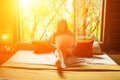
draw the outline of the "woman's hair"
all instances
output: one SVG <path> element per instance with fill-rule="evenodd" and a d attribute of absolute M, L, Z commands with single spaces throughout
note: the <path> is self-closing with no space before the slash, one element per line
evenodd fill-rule
<path fill-rule="evenodd" d="M 57 28 L 57 32 L 59 33 L 63 32 L 63 33 L 67 31 L 68 31 L 68 25 L 66 20 L 64 19 L 60 19 L 62 20 L 58 21 Z M 62 29 L 63 29 L 63 30 L 62 31 Z"/>
<path fill-rule="evenodd" d="M 55 43 L 55 40 L 56 36 L 61 35 L 68 34 L 73 36 L 73 35 L 71 31 L 69 31 L 67 21 L 64 19 L 60 19 L 62 20 L 58 21 L 56 32 L 54 32 L 52 36 L 51 36 L 49 40 L 51 43 Z"/>

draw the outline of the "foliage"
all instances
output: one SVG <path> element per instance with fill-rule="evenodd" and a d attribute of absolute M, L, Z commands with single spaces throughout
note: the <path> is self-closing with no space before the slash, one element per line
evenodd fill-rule
<path fill-rule="evenodd" d="M 101 5 L 100 0 L 33 0 L 29 0 L 29 4 L 23 5 L 21 4 L 26 3 L 21 1 L 28 1 L 26 0 L 19 0 L 20 4 L 19 2 L 20 20 L 20 31 L 21 41 L 24 42 L 29 42 L 33 40 L 47 39 L 56 29 L 57 22 L 62 18 L 65 18 L 67 20 L 69 28 L 73 33 L 75 28 L 76 27 L 74 23 L 75 19 L 75 14 L 74 9 L 76 5 L 74 5 L 74 2 L 76 1 L 80 1 L 80 3 L 82 6 L 83 7 L 78 7 L 81 12 L 79 15 L 82 16 L 80 20 L 81 20 L 80 23 L 81 25 L 80 25 L 78 29 L 79 29 L 77 33 L 81 33 L 81 32 L 79 32 L 82 28 L 82 33 L 86 33 L 84 34 L 87 36 L 89 36 L 95 39 L 95 40 L 99 40 L 100 38 L 100 21 L 101 11 L 100 13 Z M 85 25 L 84 25 L 81 23 L 85 23 Z M 81 36 L 81 34 L 80 35 L 77 36 Z"/>
<path fill-rule="evenodd" d="M 79 15 L 81 19 L 80 18 L 81 22 L 80 20 L 81 23 L 79 27 L 81 27 L 79 29 L 81 30 L 78 30 L 80 34 L 77 35 L 80 36 L 78 35 L 82 36 L 81 35 L 85 37 L 93 38 L 95 40 L 100 41 L 100 37 L 101 27 L 101 8 L 102 8 L 101 4 L 101 0 L 80 0 L 81 6 L 80 7 L 81 13 Z"/>

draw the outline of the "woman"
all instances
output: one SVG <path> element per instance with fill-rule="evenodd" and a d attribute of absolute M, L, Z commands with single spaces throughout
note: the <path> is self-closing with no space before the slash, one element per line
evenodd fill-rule
<path fill-rule="evenodd" d="M 69 32 L 67 21 L 64 19 L 63 19 L 59 21 L 57 25 L 57 29 L 55 33 L 51 36 L 49 41 L 54 45 L 55 45 L 56 50 L 55 53 L 57 60 L 56 65 L 60 67 L 66 67 L 70 65 L 70 63 L 69 59 L 73 56 L 74 42 L 74 35 L 70 30 Z"/>
<path fill-rule="evenodd" d="M 49 41 L 54 44 L 55 44 L 55 40 L 56 36 L 68 34 L 68 35 L 73 36 L 73 33 L 68 29 L 68 25 L 66 20 L 64 19 L 62 19 L 58 22 L 56 32 L 54 33 L 53 34 L 50 38 Z"/>

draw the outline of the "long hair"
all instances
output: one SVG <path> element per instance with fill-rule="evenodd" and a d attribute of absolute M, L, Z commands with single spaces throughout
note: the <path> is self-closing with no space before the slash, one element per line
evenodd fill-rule
<path fill-rule="evenodd" d="M 68 25 L 66 20 L 65 19 L 61 19 L 63 20 L 58 21 L 57 28 L 57 33 L 59 34 L 66 33 L 70 30 L 68 30 Z M 63 30 L 62 31 L 62 29 L 63 29 Z"/>

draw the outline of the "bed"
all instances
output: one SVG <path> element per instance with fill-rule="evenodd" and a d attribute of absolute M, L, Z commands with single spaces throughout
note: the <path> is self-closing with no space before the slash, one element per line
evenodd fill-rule
<path fill-rule="evenodd" d="M 56 61 L 56 56 L 55 58 L 54 52 L 52 52 L 48 54 L 35 54 L 34 51 L 30 50 L 20 50 L 16 52 L 10 59 L 5 62 L 2 66 L 13 66 L 9 64 L 12 63 L 14 63 L 12 64 L 17 63 L 32 64 L 39 64 L 50 65 L 54 65 Z M 77 56 L 76 60 L 78 60 L 78 63 L 76 64 L 81 65 L 88 65 L 103 64 L 111 64 L 112 65 L 117 64 L 105 53 L 99 55 L 95 54 L 97 55 L 93 55 L 93 57 L 89 58 L 82 58 L 84 57 L 78 58 Z"/>
<path fill-rule="evenodd" d="M 104 52 L 98 54 L 94 54 L 92 58 L 77 58 L 78 62 L 78 63 L 74 65 L 76 66 L 72 66 L 67 68 L 62 69 L 62 70 L 60 73 L 57 68 L 54 64 L 55 64 L 56 60 L 54 53 L 55 52 L 52 52 L 48 54 L 35 54 L 33 50 L 18 50 L 12 57 L 3 64 L 0 67 L 0 80 L 35 80 L 74 80 L 72 79 L 79 80 L 102 80 L 100 79 L 107 80 L 119 80 L 120 78 L 120 66 L 118 65 Z"/>

